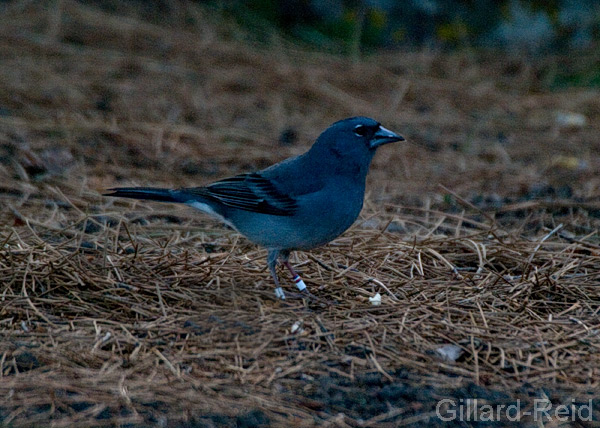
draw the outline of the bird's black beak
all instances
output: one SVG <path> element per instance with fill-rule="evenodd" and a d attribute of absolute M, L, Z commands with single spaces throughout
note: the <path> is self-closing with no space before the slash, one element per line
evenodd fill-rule
<path fill-rule="evenodd" d="M 405 138 L 387 129 L 382 126 L 380 126 L 376 133 L 373 136 L 370 142 L 370 148 L 374 149 L 382 145 L 394 142 L 401 141 L 405 141 Z"/>

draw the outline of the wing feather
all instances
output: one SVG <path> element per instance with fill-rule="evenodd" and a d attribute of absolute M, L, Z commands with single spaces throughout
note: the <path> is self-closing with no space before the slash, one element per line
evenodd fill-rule
<path fill-rule="evenodd" d="M 185 193 L 202 196 L 229 207 L 236 208 L 259 213 L 282 216 L 292 216 L 297 210 L 297 204 L 295 199 L 278 190 L 272 182 L 258 173 L 249 173 L 240 175 L 215 182 L 205 187 L 180 189 Z"/>

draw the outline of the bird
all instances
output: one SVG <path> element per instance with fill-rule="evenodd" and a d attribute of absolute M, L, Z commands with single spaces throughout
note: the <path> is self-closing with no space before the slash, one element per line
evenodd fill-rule
<path fill-rule="evenodd" d="M 405 138 L 387 129 L 374 119 L 359 116 L 347 118 L 334 123 L 322 132 L 308 151 L 298 156 L 289 158 L 264 169 L 219 180 L 201 187 L 186 187 L 174 189 L 150 187 L 120 187 L 108 189 L 107 196 L 186 204 L 222 221 L 236 230 L 250 241 L 268 250 L 267 264 L 275 285 L 275 296 L 280 299 L 286 299 L 276 269 L 279 260 L 288 269 L 296 286 L 301 293 L 310 294 L 304 282 L 289 262 L 291 251 L 307 251 L 328 243 L 343 233 L 355 222 L 363 206 L 367 173 L 376 150 L 382 145 L 405 140 Z"/>

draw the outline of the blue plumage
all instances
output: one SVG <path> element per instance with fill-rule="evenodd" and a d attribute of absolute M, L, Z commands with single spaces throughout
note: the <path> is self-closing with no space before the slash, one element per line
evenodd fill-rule
<path fill-rule="evenodd" d="M 297 275 L 287 260 L 291 250 L 308 250 L 331 241 L 351 226 L 358 216 L 363 204 L 366 176 L 376 149 L 383 144 L 404 140 L 404 138 L 384 128 L 372 118 L 356 117 L 336 122 L 321 134 L 308 152 L 296 157 L 285 160 L 261 171 L 240 175 L 215 182 L 202 187 L 173 189 L 163 189 L 147 187 L 116 188 L 107 196 L 185 203 L 220 219 L 232 226 L 251 241 L 269 249 L 268 264 L 276 285 L 276 296 L 284 298 L 275 269 L 277 261 L 281 259 L 291 272 L 293 277 Z"/>

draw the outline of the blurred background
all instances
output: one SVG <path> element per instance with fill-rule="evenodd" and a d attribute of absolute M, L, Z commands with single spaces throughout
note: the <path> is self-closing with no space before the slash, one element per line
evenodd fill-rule
<path fill-rule="evenodd" d="M 17 188 L 56 179 L 68 172 L 70 184 L 84 180 L 87 188 L 97 190 L 121 183 L 179 185 L 195 183 L 267 165 L 282 158 L 304 151 L 318 134 L 332 122 L 351 115 L 370 115 L 406 136 L 411 142 L 377 157 L 372 198 L 386 197 L 394 202 L 439 192 L 441 182 L 476 202 L 503 203 L 502 198 L 571 197 L 588 198 L 597 194 L 597 121 L 599 113 L 600 56 L 598 48 L 600 3 L 596 1 L 437 1 L 413 2 L 369 1 L 250 1 L 246 2 L 112 1 L 11 1 L 2 3 L 2 52 L 0 94 L 3 176 Z"/>
<path fill-rule="evenodd" d="M 319 49 L 356 54 L 365 50 L 370 51 L 382 48 L 395 49 L 400 48 L 411 49 L 436 46 L 447 50 L 474 47 L 491 48 L 540 54 L 575 48 L 592 49 L 599 36 L 599 3 L 595 1 L 574 0 L 540 1 L 531 0 L 469 1 L 434 0 L 397 2 L 385 0 L 360 1 L 356 0 L 314 1 L 307 0 L 273 1 L 254 0 L 222 2 L 219 6 L 243 25 L 261 33 L 268 33 L 270 27 L 276 27 L 297 39 Z"/>
<path fill-rule="evenodd" d="M 481 398 L 492 404 L 542 398 L 572 406 L 573 391 L 597 390 L 600 241 L 600 2 L 579 0 L 425 1 L 352 0 L 222 1 L 13 0 L 0 2 L 0 397 L 0 426 L 44 426 L 51 420 L 62 426 L 296 426 L 378 426 L 382 423 L 452 427 L 433 417 L 439 397 Z M 373 117 L 408 140 L 379 150 L 369 175 L 364 211 L 353 229 L 329 246 L 293 258 L 312 291 L 340 304 L 326 307 L 283 306 L 272 299 L 272 285 L 264 264 L 265 254 L 222 225 L 185 207 L 114 200 L 100 195 L 114 186 L 196 186 L 234 174 L 259 169 L 307 150 L 317 136 L 333 122 L 356 114 Z M 383 304 L 374 306 L 368 298 L 380 292 Z"/>

